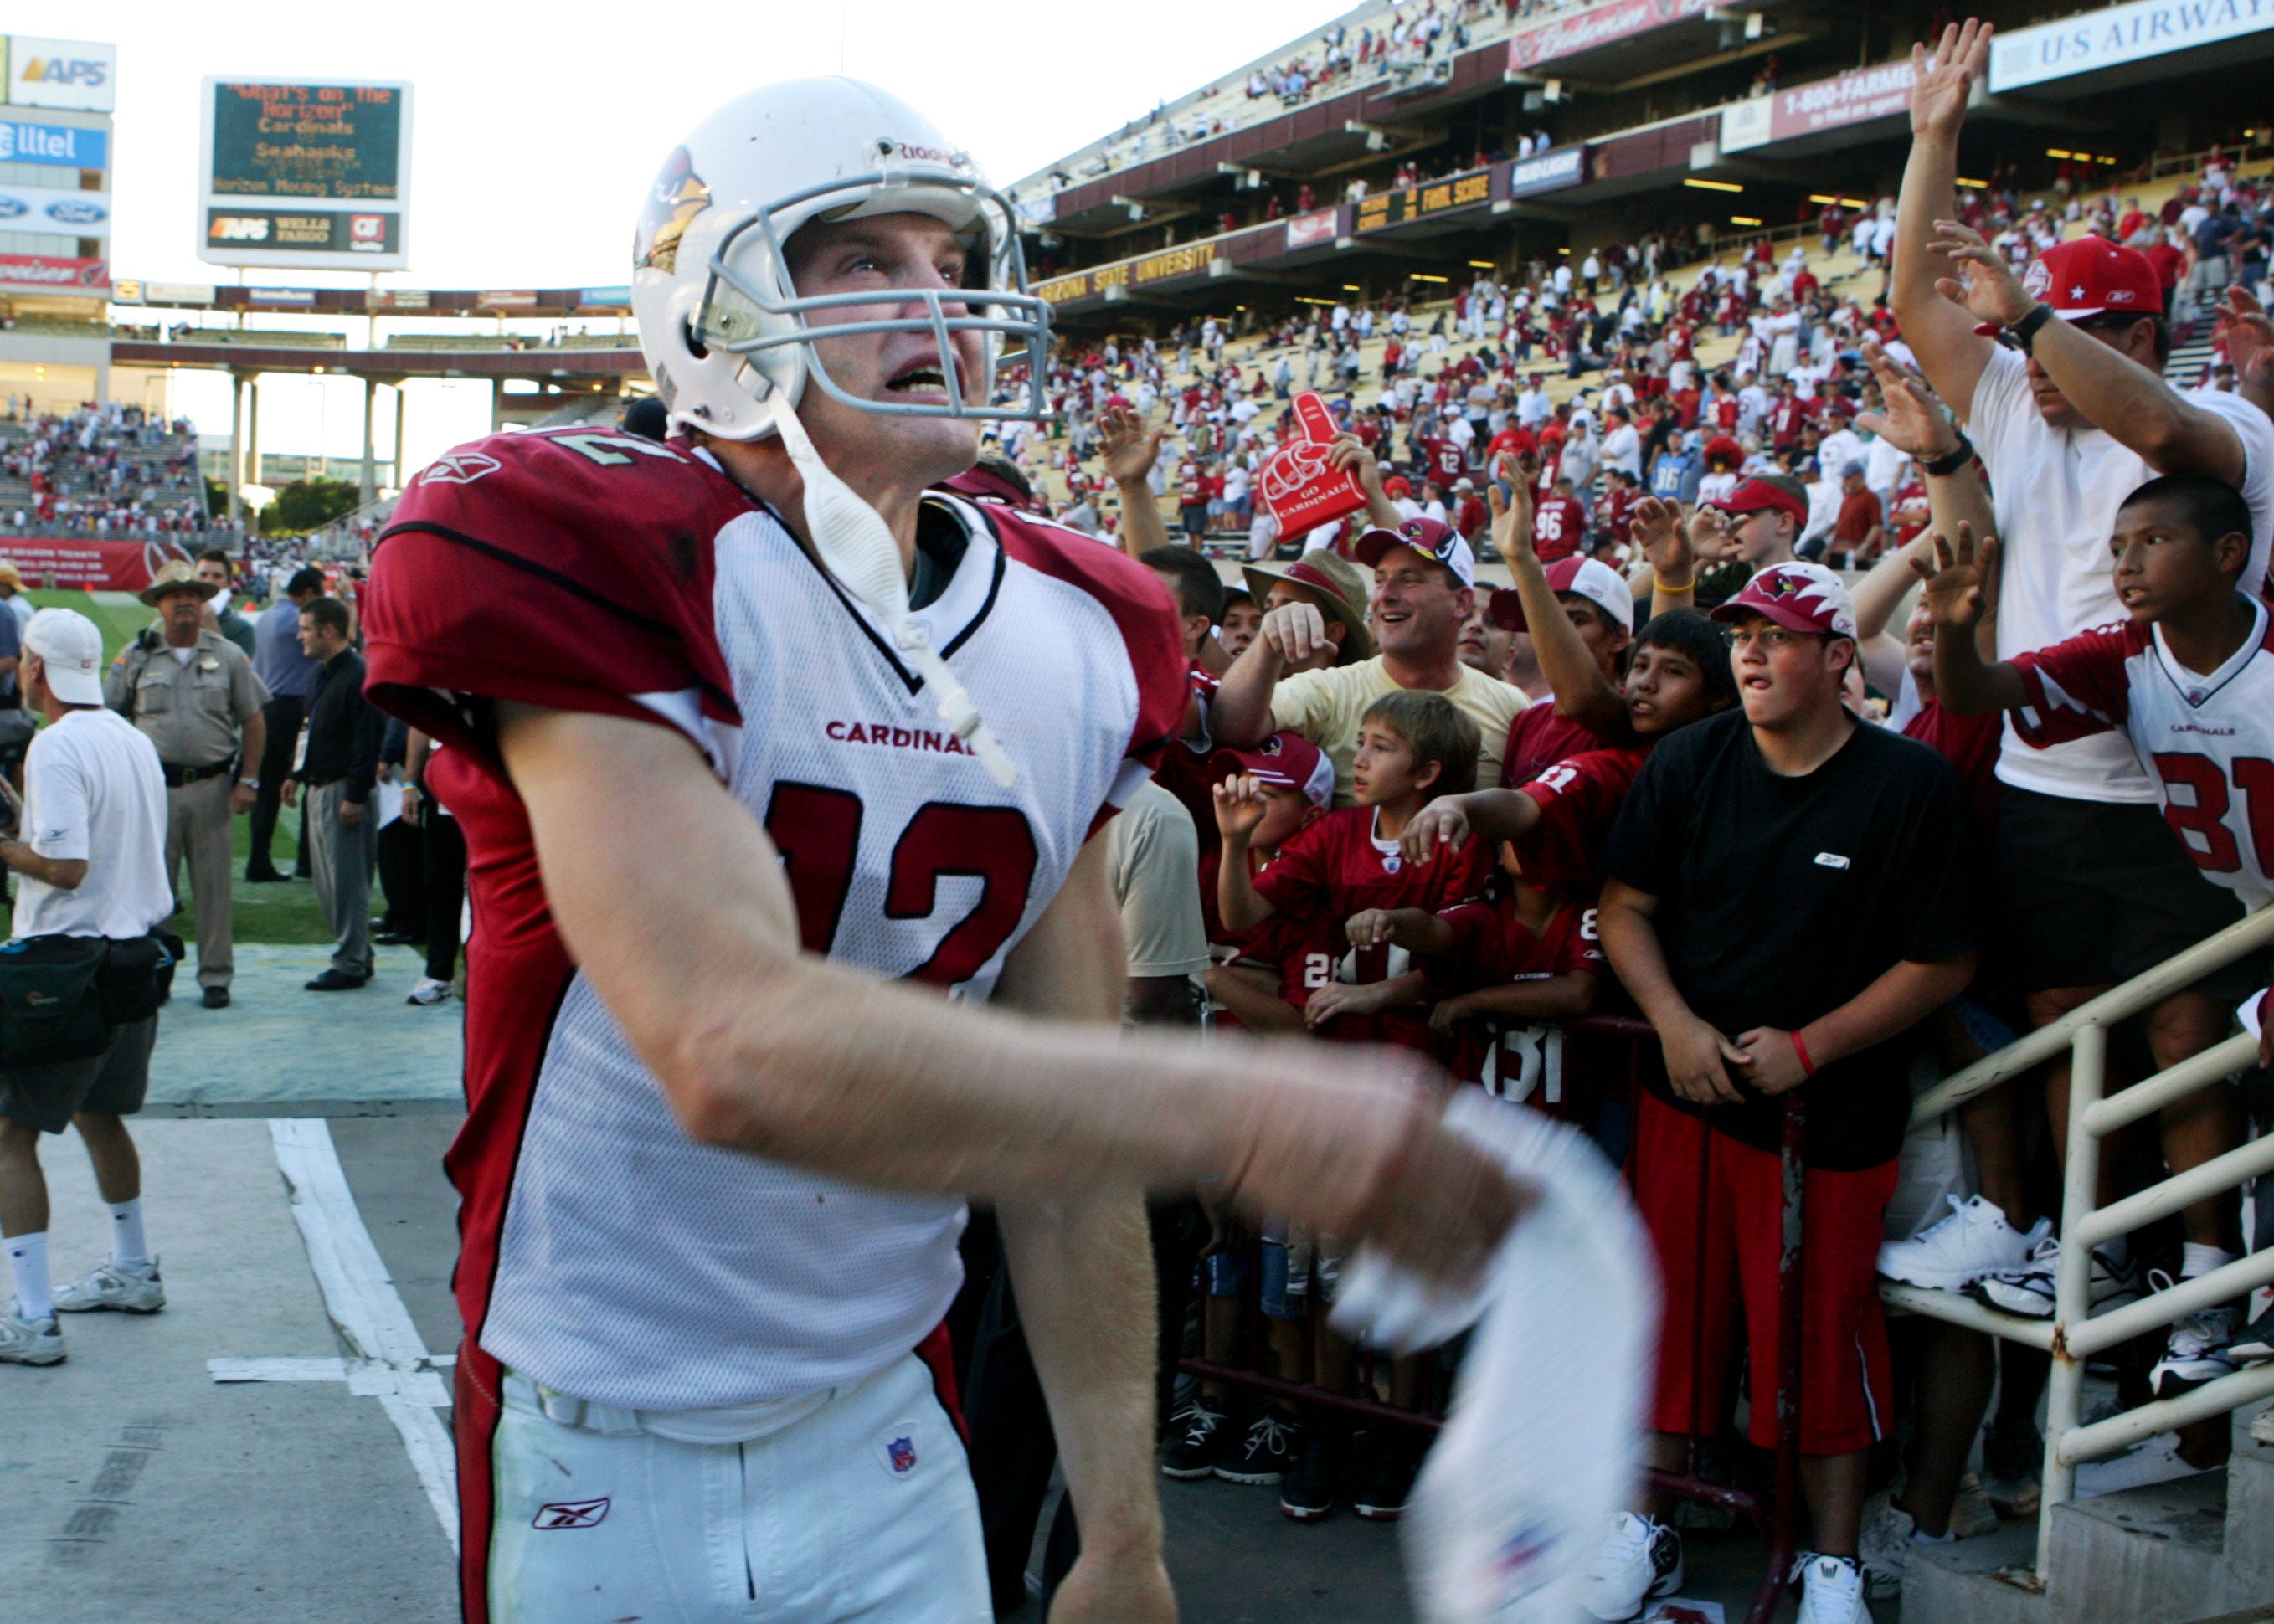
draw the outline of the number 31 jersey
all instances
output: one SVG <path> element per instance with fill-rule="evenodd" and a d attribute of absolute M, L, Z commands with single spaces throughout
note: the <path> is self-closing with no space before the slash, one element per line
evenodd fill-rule
<path fill-rule="evenodd" d="M 497 757 L 491 709 L 500 700 L 632 718 L 682 733 L 772 838 L 795 898 L 803 946 L 884 980 L 916 979 L 954 998 L 985 999 L 1006 958 L 1061 886 L 1083 843 L 1143 778 L 1185 714 L 1185 665 L 1173 606 L 1155 575 L 1095 540 L 997 506 L 927 497 L 921 535 L 941 590 L 918 614 L 1017 768 L 1006 790 L 950 732 L 882 624 L 821 569 L 779 521 L 698 452 L 608 432 L 494 436 L 448 455 L 412 480 L 375 553 L 365 609 L 373 697 L 447 744 L 433 787 L 467 835 L 472 906 L 466 1056 L 469 1120 L 447 1163 L 464 1201 L 457 1289 L 468 1327 L 482 1352 L 568 1395 L 641 1410 L 706 1409 L 768 1401 L 858 1380 L 904 1356 L 936 1328 L 958 1285 L 961 1201 L 880 1192 L 689 1139 L 617 1024 L 568 956 L 546 906 L 526 816 Z M 704 853 L 659 849 L 640 855 L 658 875 L 708 861 Z M 629 779 L 592 791 L 637 799 Z"/>

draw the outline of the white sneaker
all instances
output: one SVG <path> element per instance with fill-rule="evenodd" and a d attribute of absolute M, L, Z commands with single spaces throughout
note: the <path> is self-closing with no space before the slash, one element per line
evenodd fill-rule
<path fill-rule="evenodd" d="M 2196 1474 L 2202 1470 L 2192 1465 L 2178 1454 L 2179 1434 L 2174 1432 L 2158 1434 L 2112 1458 L 2081 1464 L 2075 1469 L 2074 1499 L 2081 1500 L 2115 1492 L 2171 1481 Z"/>
<path fill-rule="evenodd" d="M 0 1361 L 37 1365 L 50 1365 L 63 1362 L 66 1356 L 64 1342 L 56 1320 L 51 1316 L 37 1321 L 26 1321 L 18 1317 L 12 1307 L 0 1316 Z"/>
<path fill-rule="evenodd" d="M 166 1297 L 156 1259 L 144 1265 L 128 1267 L 105 1261 L 78 1280 L 56 1290 L 55 1305 L 58 1312 L 79 1312 L 109 1310 L 138 1314 L 154 1313 L 165 1307 Z"/>
<path fill-rule="evenodd" d="M 1969 1294 L 1988 1306 L 2028 1318 L 2052 1319 L 2055 1310 L 2055 1282 L 2060 1251 L 2059 1237 L 2049 1235 L 2034 1244 L 2022 1267 L 1980 1277 L 1969 1289 Z M 2089 1287 L 2088 1316 L 2138 1298 L 2137 1279 L 2128 1270 L 2119 1272 L 2103 1252 L 2094 1252 Z"/>
<path fill-rule="evenodd" d="M 1865 1600 L 1864 1575 L 1856 1559 L 1803 1553 L 1796 1566 L 1795 1575 L 1803 1585 L 1803 1598 L 1795 1624 L 1872 1624 L 1872 1616 Z"/>
<path fill-rule="evenodd" d="M 1859 1554 L 1866 1593 L 1871 1599 L 1891 1600 L 1901 1590 L 1916 1524 L 1911 1515 L 1894 1505 L 1892 1491 L 1881 1491 L 1865 1502 L 1859 1531 Z"/>
<path fill-rule="evenodd" d="M 2175 1322 L 2169 1335 L 2165 1353 L 2150 1372 L 2150 1387 L 2158 1398 L 2172 1397 L 2191 1387 L 2235 1372 L 2239 1363 L 2231 1350 L 2240 1330 L 2240 1314 L 2233 1304 L 2225 1304 L 2200 1310 Z M 2157 1292 L 2172 1289 L 2172 1281 L 2160 1270 L 2150 1270 L 2149 1281 Z"/>
<path fill-rule="evenodd" d="M 1978 1195 L 1963 1203 L 1947 1196 L 1952 1214 L 1910 1238 L 1882 1244 L 1878 1255 L 1878 1274 L 1893 1281 L 1933 1289 L 1962 1290 L 1985 1275 L 2025 1267 L 2033 1247 L 2050 1232 L 2050 1222 L 2042 1220 L 2026 1234 L 2014 1229 L 1999 1206 Z"/>
<path fill-rule="evenodd" d="M 1670 1527 L 1631 1512 L 1619 1512 L 1612 1516 L 1591 1571 L 1585 1605 L 1590 1614 L 1600 1620 L 1618 1620 L 1636 1618 L 1649 1601 L 1675 1593 L 1682 1585 L 1684 1570 L 1683 1546 L 1679 1535 Z"/>
<path fill-rule="evenodd" d="M 451 995 L 451 983 L 423 975 L 415 985 L 406 999 L 406 1004 L 429 1007 L 447 1002 Z"/>
<path fill-rule="evenodd" d="M 2001 1521 L 1979 1475 L 1969 1470 L 1962 1476 L 1951 1511 L 1948 1531 L 1955 1538 L 1965 1539 L 1996 1531 Z"/>

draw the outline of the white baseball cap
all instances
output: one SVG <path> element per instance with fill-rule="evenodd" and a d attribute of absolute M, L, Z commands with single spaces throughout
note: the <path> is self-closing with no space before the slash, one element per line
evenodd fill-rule
<path fill-rule="evenodd" d="M 44 608 L 34 613 L 23 633 L 22 646 L 26 651 L 38 656 L 43 664 L 46 683 L 60 703 L 86 705 L 103 703 L 102 680 L 102 643 L 99 630 L 87 617 L 71 609 Z"/>

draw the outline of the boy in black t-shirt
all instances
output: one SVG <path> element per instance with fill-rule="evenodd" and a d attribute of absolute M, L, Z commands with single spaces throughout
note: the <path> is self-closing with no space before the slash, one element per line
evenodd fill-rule
<path fill-rule="evenodd" d="M 1785 1095 L 1805 1087 L 1807 1177 L 1801 1453 L 1815 1540 L 1802 1567 L 1812 1618 L 1868 1620 L 1856 1555 L 1867 1452 L 1890 1413 L 1886 1336 L 1874 1288 L 1875 1259 L 1909 1104 L 1901 1034 L 1963 989 L 1972 974 L 1977 925 L 1964 861 L 1960 789 L 1948 762 L 1924 746 L 1855 720 L 1841 704 L 1841 680 L 1856 657 L 1854 610 L 1837 576 L 1809 563 L 1766 568 L 1713 616 L 1729 624 L 1742 710 L 1696 724 L 1665 740 L 1639 773 L 1606 847 L 1600 930 L 1612 966 L 1660 1035 L 1668 1074 L 1638 1106 L 1636 1197 L 1662 1253 L 1666 1289 L 1654 1425 L 1656 1464 L 1680 1467 L 1680 1437 L 1722 1414 L 1734 1323 L 1741 1305 L 1748 1332 L 1754 1441 L 1774 1443 L 1781 1193 L 1778 1139 Z M 1622 1617 L 1680 1583 L 1679 1538 L 1653 1517 L 1624 1513 L 1608 1532 L 1590 1605 L 1600 1617 Z"/>

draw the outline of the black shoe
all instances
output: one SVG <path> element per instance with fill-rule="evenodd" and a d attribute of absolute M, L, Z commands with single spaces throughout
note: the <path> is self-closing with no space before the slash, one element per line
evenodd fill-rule
<path fill-rule="evenodd" d="M 374 944 L 386 946 L 418 944 L 422 938 L 396 929 L 373 932 L 372 939 Z"/>
<path fill-rule="evenodd" d="M 209 1010 L 225 1009 L 231 1004 L 231 994 L 227 987 L 209 986 L 202 989 L 201 1006 Z"/>
<path fill-rule="evenodd" d="M 1304 1430 L 1302 1424 L 1284 1416 L 1267 1411 L 1252 1422 L 1238 1454 L 1229 1462 L 1218 1462 L 1213 1468 L 1216 1476 L 1229 1482 L 1267 1486 L 1281 1484 L 1299 1446 Z"/>
<path fill-rule="evenodd" d="M 1369 1470 L 1356 1475 L 1361 1485 L 1352 1500 L 1352 1511 L 1364 1519 L 1385 1522 L 1396 1522 L 1405 1509 L 1426 1445 L 1418 1435 L 1407 1435 L 1404 1428 L 1376 1427 L 1378 1436 Z"/>
<path fill-rule="evenodd" d="M 1161 1467 L 1163 1476 L 1180 1480 L 1198 1479 L 1211 1475 L 1217 1462 L 1224 1457 L 1235 1435 L 1225 1411 L 1211 1406 L 1205 1399 L 1197 1397 L 1178 1410 L 1171 1418 L 1171 1442 Z"/>
<path fill-rule="evenodd" d="M 343 973 L 335 968 L 328 968 L 325 972 L 305 984 L 305 989 L 323 992 L 359 989 L 366 985 L 371 979 L 370 975 L 358 976 Z"/>
<path fill-rule="evenodd" d="M 290 877 L 277 869 L 272 865 L 261 867 L 248 867 L 245 876 L 245 882 L 252 883 L 284 883 Z"/>
<path fill-rule="evenodd" d="M 1320 1520 L 1332 1511 L 1344 1474 L 1345 1441 L 1334 1423 L 1314 1424 L 1303 1441 L 1294 1467 L 1282 1484 L 1281 1509 L 1291 1519 L 1306 1522 Z"/>

